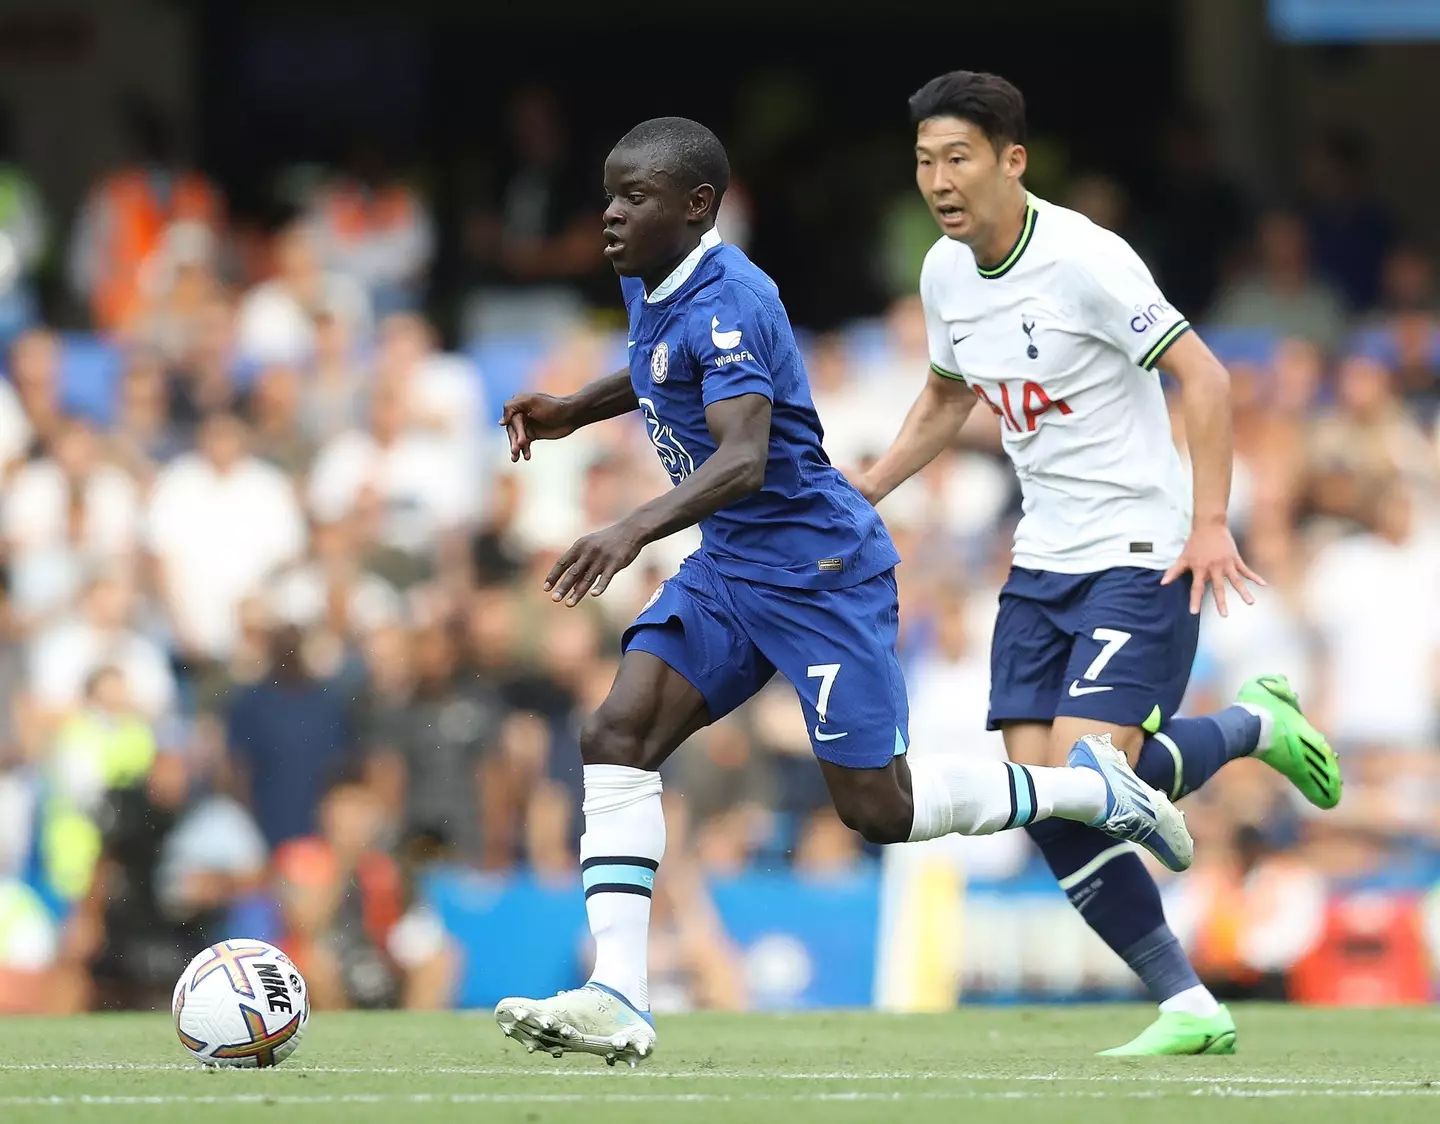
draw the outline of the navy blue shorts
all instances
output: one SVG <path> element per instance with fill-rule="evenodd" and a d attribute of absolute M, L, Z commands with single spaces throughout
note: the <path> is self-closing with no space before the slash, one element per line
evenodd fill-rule
<path fill-rule="evenodd" d="M 699 552 L 686 559 L 675 576 L 666 581 L 624 635 L 623 650 L 651 652 L 679 673 L 703 695 L 713 722 L 755 695 L 779 671 L 796 688 L 817 757 L 850 768 L 882 768 L 908 746 L 908 700 L 896 650 L 898 627 L 898 594 L 893 570 L 844 589 L 817 590 L 764 586 L 725 577 Z"/>
<path fill-rule="evenodd" d="M 1058 716 L 1072 716 L 1153 730 L 1176 712 L 1185 693 L 1197 649 L 1199 618 L 1188 612 L 1192 578 L 1188 574 L 1168 586 L 1161 586 L 1162 571 L 1125 566 L 1089 574 L 1062 574 L 1014 567 L 1001 593 L 991 650 L 991 687 L 988 729 L 995 730 L 1005 721 L 1049 722 Z"/>

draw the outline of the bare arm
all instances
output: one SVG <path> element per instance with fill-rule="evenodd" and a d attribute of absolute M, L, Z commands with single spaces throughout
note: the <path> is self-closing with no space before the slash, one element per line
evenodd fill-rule
<path fill-rule="evenodd" d="M 576 429 L 634 411 L 639 408 L 628 368 L 624 368 L 602 378 L 593 381 L 566 400 L 570 405 L 570 413 Z"/>
<path fill-rule="evenodd" d="M 563 398 L 532 392 L 519 394 L 505 403 L 500 424 L 506 428 L 510 442 L 512 462 L 522 458 L 530 460 L 530 444 L 537 440 L 559 440 L 582 427 L 635 411 L 639 407 L 627 368 L 588 384 L 574 395 Z"/>
<path fill-rule="evenodd" d="M 1191 601 L 1191 613 L 1198 613 L 1207 584 L 1211 586 L 1220 615 L 1227 613 L 1224 585 L 1227 579 L 1247 604 L 1254 600 L 1243 578 L 1265 584 L 1241 559 L 1226 522 L 1233 465 L 1233 429 L 1229 374 L 1221 363 L 1193 331 L 1181 336 L 1166 350 L 1161 366 L 1174 375 L 1181 385 L 1182 405 L 1193 475 L 1194 510 L 1191 535 L 1184 553 L 1165 575 L 1166 584 L 1188 570 L 1194 574 Z"/>
<path fill-rule="evenodd" d="M 763 394 L 745 394 L 712 404 L 705 411 L 707 425 L 717 445 L 716 452 L 674 488 L 646 504 L 619 523 L 577 540 L 556 563 L 544 583 L 554 600 L 576 605 L 587 591 L 596 597 L 603 593 L 613 575 L 630 564 L 645 545 L 697 523 L 717 511 L 758 490 L 763 484 L 769 446 L 771 403 Z"/>
<path fill-rule="evenodd" d="M 902 483 L 919 472 L 937 457 L 952 443 L 975 406 L 976 396 L 963 381 L 942 376 L 931 369 L 925 386 L 908 413 L 900 431 L 888 450 L 854 483 L 870 502 L 877 503 Z"/>
<path fill-rule="evenodd" d="M 1231 488 L 1233 456 L 1233 430 L 1229 375 L 1225 368 L 1192 330 L 1175 341 L 1164 356 L 1163 365 L 1180 382 L 1186 438 L 1192 463 L 1194 503 L 1193 525 L 1225 524 Z"/>

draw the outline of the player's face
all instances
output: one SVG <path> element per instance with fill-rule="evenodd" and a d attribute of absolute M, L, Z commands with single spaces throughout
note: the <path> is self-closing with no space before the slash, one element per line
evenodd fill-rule
<path fill-rule="evenodd" d="M 653 168 L 643 155 L 615 150 L 605 162 L 604 181 L 607 203 L 604 213 L 605 255 L 619 275 L 645 277 L 673 262 L 677 255 L 682 256 L 687 233 L 687 197 L 667 175 Z"/>
<path fill-rule="evenodd" d="M 916 145 L 916 183 L 945 236 L 968 243 L 981 239 L 1005 206 L 1006 188 L 1018 179 L 1024 168 L 1024 149 L 1019 145 L 1007 145 L 998 154 L 990 138 L 972 122 L 952 117 L 931 118 L 918 125 Z"/>

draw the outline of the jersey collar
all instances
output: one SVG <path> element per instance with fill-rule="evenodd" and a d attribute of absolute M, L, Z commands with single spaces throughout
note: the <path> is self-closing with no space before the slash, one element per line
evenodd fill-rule
<path fill-rule="evenodd" d="M 646 296 L 646 303 L 657 303 L 666 299 L 672 295 L 688 280 L 698 266 L 701 259 L 709 250 L 722 244 L 722 239 L 717 229 L 712 228 L 703 234 L 699 245 L 685 258 L 665 280 Z"/>
<path fill-rule="evenodd" d="M 976 267 L 980 277 L 987 279 L 998 279 L 1010 271 L 1017 263 L 1032 240 L 1038 217 L 1034 196 L 1027 192 L 1026 199 L 1027 203 L 1024 221 L 1019 237 L 1007 256 L 997 266 L 988 269 L 980 266 L 977 259 Z"/>

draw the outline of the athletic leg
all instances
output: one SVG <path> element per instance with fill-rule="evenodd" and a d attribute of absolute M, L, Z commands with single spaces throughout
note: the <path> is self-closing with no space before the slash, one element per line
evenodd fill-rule
<path fill-rule="evenodd" d="M 1296 694 L 1284 675 L 1261 675 L 1244 683 L 1236 704 L 1212 715 L 1172 719 L 1149 731 L 1136 764 L 1136 772 L 1148 783 L 1178 799 L 1202 787 L 1226 762 L 1252 754 L 1290 780 L 1310 803 L 1325 810 L 1337 806 L 1343 789 L 1338 758 L 1324 736 L 1305 717 Z"/>
<path fill-rule="evenodd" d="M 625 654 L 608 697 L 581 730 L 580 745 L 583 765 L 585 829 L 579 844 L 587 913 L 596 949 L 591 981 L 616 992 L 638 1011 L 648 1011 L 647 957 L 651 888 L 666 846 L 659 767 L 680 744 L 711 720 L 703 694 L 678 672 L 649 651 L 631 650 Z"/>
<path fill-rule="evenodd" d="M 929 839 L 950 833 L 983 834 L 1023 826 L 1056 815 L 1114 830 L 1124 821 L 1127 837 L 1143 841 L 1164 834 L 1150 808 L 1148 820 L 1136 819 L 1132 794 L 1096 763 L 1084 767 L 1028 768 L 1004 762 L 978 760 L 962 752 L 931 747 L 907 760 L 908 707 L 903 677 L 895 652 L 898 611 L 893 575 L 884 575 L 841 590 L 768 590 L 763 601 L 741 609 L 759 650 L 795 685 L 828 788 L 841 820 L 872 842 L 884 844 Z M 1163 854 L 1180 868 L 1188 864 L 1188 855 L 1162 848 Z M 1183 833 L 1177 813 L 1169 812 Z M 1130 773 L 1122 758 L 1118 768 Z"/>
<path fill-rule="evenodd" d="M 1140 758 L 1146 738 L 1141 725 L 1173 712 L 1183 695 L 1198 633 L 1188 611 L 1188 591 L 1158 585 L 1158 576 L 1145 571 L 1119 570 L 1095 576 L 1064 622 L 1072 629 L 1072 650 L 1047 747 L 1051 760 L 1062 759 L 1081 738 L 1104 734 L 1133 760 Z M 1141 1053 L 1230 1052 L 1234 1042 L 1234 1022 L 1202 984 L 1166 921 L 1158 888 L 1136 851 L 1074 824 L 1039 824 L 1031 833 L 1066 894 L 1090 926 L 1137 975 L 1162 1011 L 1161 1019 L 1122 1051 Z M 1038 751 L 1032 740 L 1019 733 L 1026 753 Z"/>
<path fill-rule="evenodd" d="M 634 1064 L 652 1052 L 657 1038 L 649 1012 L 647 972 L 648 936 L 652 887 L 666 845 L 659 767 L 694 731 L 727 713 L 767 682 L 774 670 L 746 638 L 704 560 L 692 560 L 672 579 L 624 636 L 625 654 L 608 696 L 581 731 L 585 828 L 580 844 L 587 914 L 595 944 L 595 965 L 587 985 L 548 999 L 502 999 L 495 1012 L 502 1030 L 532 1050 L 588 1052 Z"/>

